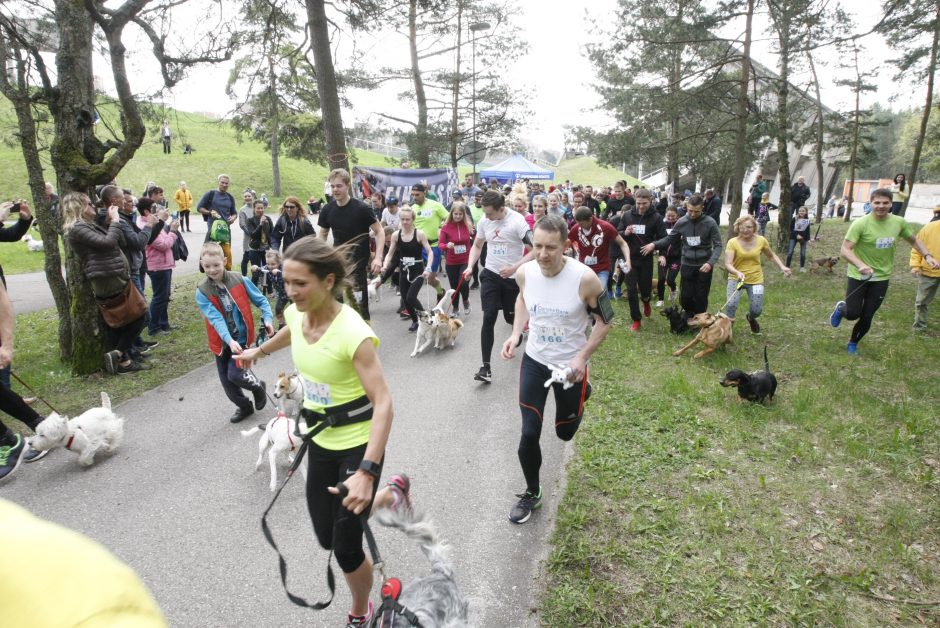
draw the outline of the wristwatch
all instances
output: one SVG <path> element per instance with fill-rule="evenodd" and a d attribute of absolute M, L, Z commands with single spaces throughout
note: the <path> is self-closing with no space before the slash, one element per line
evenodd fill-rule
<path fill-rule="evenodd" d="M 359 466 L 359 470 L 361 470 L 368 474 L 377 480 L 379 478 L 381 470 L 381 466 L 379 464 L 369 460 L 363 459 Z"/>

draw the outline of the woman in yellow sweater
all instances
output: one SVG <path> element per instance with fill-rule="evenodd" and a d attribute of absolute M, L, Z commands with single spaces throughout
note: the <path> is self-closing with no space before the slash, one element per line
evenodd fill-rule
<path fill-rule="evenodd" d="M 725 254 L 725 266 L 729 274 L 727 287 L 728 303 L 725 309 L 726 316 L 734 318 L 741 296 L 741 290 L 737 290 L 738 282 L 743 282 L 743 291 L 747 292 L 749 299 L 749 312 L 746 317 L 753 333 L 760 333 L 760 327 L 757 320 L 763 310 L 764 292 L 764 280 L 760 257 L 762 253 L 773 261 L 788 278 L 792 273 L 771 248 L 769 242 L 762 236 L 756 235 L 757 223 L 753 216 L 746 215 L 737 219 L 733 226 L 736 236 L 728 241 Z"/>

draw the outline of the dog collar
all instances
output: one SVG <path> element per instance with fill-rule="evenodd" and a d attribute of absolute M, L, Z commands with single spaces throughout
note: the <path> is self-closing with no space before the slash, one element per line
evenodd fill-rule
<path fill-rule="evenodd" d="M 65 446 L 65 447 L 69 451 L 74 441 L 77 431 L 71 435 L 68 440 Z M 75 429 L 77 430 L 81 430 L 81 426 Z"/>

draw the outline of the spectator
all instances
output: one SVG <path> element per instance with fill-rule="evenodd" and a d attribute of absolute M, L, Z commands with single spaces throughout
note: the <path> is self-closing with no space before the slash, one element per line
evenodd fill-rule
<path fill-rule="evenodd" d="M 249 276 L 249 271 L 248 267 L 250 262 L 249 255 L 250 246 L 249 243 L 250 237 L 248 227 L 248 220 L 254 215 L 254 211 L 253 207 L 255 202 L 254 195 L 249 191 L 243 192 L 243 204 L 238 211 L 238 220 L 239 226 L 243 234 L 243 253 L 240 266 L 242 276 Z M 262 201 L 262 208 L 265 206 Z"/>
<path fill-rule="evenodd" d="M 307 220 L 305 211 L 300 202 L 299 198 L 294 196 L 287 196 L 281 207 L 280 215 L 271 232 L 271 248 L 277 251 L 283 255 L 296 240 L 315 233 L 313 225 Z"/>
<path fill-rule="evenodd" d="M 6 202 L 0 204 L 0 242 L 15 242 L 20 240 L 28 231 L 33 219 L 28 203 L 24 201 Z M 10 369 L 8 365 L 0 368 L 0 385 L 10 388 Z M 17 223 L 9 227 L 2 226 L 10 212 L 14 207 L 18 207 Z M 2 265 L 0 265 L 0 282 L 6 285 L 5 277 L 3 273 Z"/>
<path fill-rule="evenodd" d="M 804 176 L 800 176 L 795 184 L 791 187 L 791 196 L 790 200 L 791 206 L 791 212 L 796 212 L 798 208 L 806 204 L 811 195 L 811 189 L 806 185 Z"/>
<path fill-rule="evenodd" d="M 148 333 L 152 337 L 162 334 L 168 334 L 176 328 L 170 325 L 168 317 L 168 309 L 172 278 L 172 271 L 175 266 L 173 247 L 177 238 L 181 237 L 179 233 L 179 220 L 173 220 L 167 229 L 159 228 L 156 237 L 146 246 L 147 274 L 150 279 L 153 293 L 150 304 L 149 313 Z M 162 222 L 169 220 L 169 212 L 166 208 L 159 210 L 157 217 Z M 146 221 L 147 217 L 142 215 L 141 219 Z"/>
<path fill-rule="evenodd" d="M 256 200 L 253 205 L 253 212 L 246 225 L 248 237 L 247 249 L 250 265 L 259 266 L 263 265 L 266 251 L 270 248 L 273 225 L 271 219 L 265 213 L 265 208 L 262 201 Z"/>
<path fill-rule="evenodd" d="M 940 270 L 931 266 L 920 252 L 914 247 L 911 252 L 910 261 L 911 272 L 918 281 L 918 287 L 915 299 L 915 316 L 913 326 L 914 331 L 921 332 L 927 330 L 927 317 L 929 304 L 933 301 L 940 286 Z M 940 255 L 940 221 L 935 219 L 930 222 L 919 231 L 917 238 L 931 255 L 931 259 L 936 260 Z M 940 205 L 934 211 L 936 216 L 940 216 Z"/>
<path fill-rule="evenodd" d="M 190 225 L 190 217 L 193 201 L 192 193 L 188 189 L 185 181 L 181 181 L 179 187 L 174 196 L 175 201 L 178 207 L 181 223 L 181 231 L 191 232 Z"/>
<path fill-rule="evenodd" d="M 122 190 L 116 186 L 106 186 L 100 193 L 104 206 L 116 205 L 120 207 L 118 224 L 122 231 L 124 243 L 121 248 L 127 261 L 131 281 L 146 300 L 143 277 L 146 272 L 145 257 L 146 247 L 163 227 L 157 216 L 149 212 L 142 222 L 136 222 L 133 217 L 135 209 L 134 197 L 129 190 Z M 146 341 L 138 334 L 129 350 L 131 357 L 143 367 L 147 367 L 145 360 L 146 354 L 157 345 L 159 341 Z M 147 208 L 153 205 L 151 199 L 140 199 Z M 149 325 L 149 309 L 144 316 L 145 325 Z"/>
<path fill-rule="evenodd" d="M 197 211 L 202 214 L 207 224 L 207 233 L 205 241 L 210 241 L 212 234 L 212 225 L 215 220 L 225 220 L 230 227 L 238 218 L 234 199 L 231 194 L 227 191 L 230 185 L 230 176 L 221 173 L 218 177 L 218 188 L 205 193 L 197 205 Z M 231 244 L 230 240 L 219 243 L 225 255 L 226 263 L 226 270 L 231 270 L 232 262 Z"/>
<path fill-rule="evenodd" d="M 704 214 L 714 220 L 716 224 L 720 226 L 720 218 L 722 206 L 722 199 L 711 189 L 707 189 L 704 194 L 705 204 Z M 663 211 L 665 212 L 665 207 Z"/>
<path fill-rule="evenodd" d="M 757 209 L 756 220 L 758 227 L 759 236 L 764 236 L 766 231 L 766 225 L 771 221 L 770 212 L 773 209 L 777 209 L 777 206 L 771 203 L 769 199 L 769 193 L 764 193 L 759 204 Z"/>
<path fill-rule="evenodd" d="M 805 273 L 806 247 L 811 237 L 811 222 L 808 216 L 808 208 L 804 206 L 799 208 L 796 214 L 791 221 L 791 229 L 786 262 L 786 266 L 790 268 L 794 251 L 797 244 L 800 246 L 800 271 Z"/>
<path fill-rule="evenodd" d="M 902 207 L 909 197 L 909 190 L 906 181 L 906 175 L 902 173 L 898 173 L 894 179 L 894 183 L 891 187 L 892 196 L 891 213 L 895 215 L 900 215 Z"/>
<path fill-rule="evenodd" d="M 162 126 L 161 130 L 161 134 L 163 149 L 163 154 L 171 154 L 171 146 L 172 132 L 169 124 L 167 120 L 164 120 Z"/>

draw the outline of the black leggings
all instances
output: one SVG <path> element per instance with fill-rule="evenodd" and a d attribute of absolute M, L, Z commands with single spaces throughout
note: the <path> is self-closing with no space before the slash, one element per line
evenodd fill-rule
<path fill-rule="evenodd" d="M 658 269 L 658 276 L 657 295 L 659 301 L 663 301 L 665 296 L 665 289 L 667 284 L 671 291 L 675 291 L 677 286 L 676 279 L 679 273 L 680 265 L 678 261 L 669 261 L 668 258 L 665 267 L 657 263 Z"/>
<path fill-rule="evenodd" d="M 682 264 L 680 268 L 680 274 L 682 283 L 680 296 L 681 306 L 690 317 L 696 314 L 707 312 L 709 295 L 713 271 L 705 273 L 700 271 L 700 266 Z"/>
<path fill-rule="evenodd" d="M 32 408 L 27 404 L 23 400 L 19 395 L 6 386 L 0 384 L 0 410 L 25 424 L 33 430 L 42 421 L 42 417 Z M 12 433 L 7 426 L 0 422 L 0 444 L 4 443 L 12 437 Z"/>
<path fill-rule="evenodd" d="M 190 216 L 191 210 L 180 210 L 180 228 L 189 231 L 190 229 Z"/>
<path fill-rule="evenodd" d="M 329 493 L 327 489 L 350 477 L 358 469 L 366 450 L 366 444 L 350 449 L 336 451 L 324 449 L 311 442 L 308 454 L 308 473 L 306 485 L 306 496 L 308 510 L 318 542 L 323 549 L 332 549 L 343 573 L 351 573 L 360 567 L 366 558 L 362 548 L 363 529 L 360 516 L 368 516 L 372 502 L 359 517 L 342 506 L 340 497 Z M 373 500 L 380 484 L 377 478 L 373 484 Z M 384 464 L 384 458 L 379 467 Z"/>
<path fill-rule="evenodd" d="M 484 242 L 478 262 L 474 265 L 473 269 L 472 278 L 475 283 L 479 282 L 479 273 L 485 266 L 487 251 L 487 244 Z"/>
<path fill-rule="evenodd" d="M 468 264 L 464 263 L 459 265 L 447 264 L 446 271 L 451 289 L 457 290 L 458 283 L 460 284 L 459 295 L 462 297 L 465 309 L 470 308 L 469 293 L 469 282 L 465 281 L 461 284 L 461 275 L 465 270 Z M 459 302 L 459 298 L 454 299 L 455 309 Z"/>
<path fill-rule="evenodd" d="M 542 460 L 539 442 L 542 428 L 544 408 L 548 393 L 545 383 L 551 376 L 551 369 L 532 358 L 527 354 L 523 354 L 520 370 L 519 391 L 519 403 L 522 417 L 522 428 L 518 451 L 518 455 L 528 490 L 534 493 L 539 491 L 539 472 Z M 558 382 L 551 385 L 556 405 L 555 426 L 556 436 L 565 441 L 570 441 L 578 430 L 583 414 L 584 403 L 590 395 L 590 387 L 588 383 L 588 371 L 586 367 L 583 380 L 566 390 Z"/>
<path fill-rule="evenodd" d="M 648 303 L 652 294 L 653 255 L 631 257 L 631 270 L 626 276 L 628 299 L 632 321 L 641 321 L 640 300 Z"/>
<path fill-rule="evenodd" d="M 503 317 L 507 324 L 512 325 L 514 321 L 514 311 L 516 299 L 519 293 L 519 288 L 514 278 L 503 278 L 496 273 L 484 268 L 481 274 L 481 296 L 483 315 L 481 334 L 482 362 L 489 365 L 494 341 L 494 330 L 499 310 L 503 309 Z"/>
<path fill-rule="evenodd" d="M 849 277 L 848 282 L 843 316 L 848 320 L 857 320 L 852 332 L 850 341 L 857 344 L 868 332 L 875 314 L 882 304 L 887 292 L 889 281 L 862 281 Z"/>

